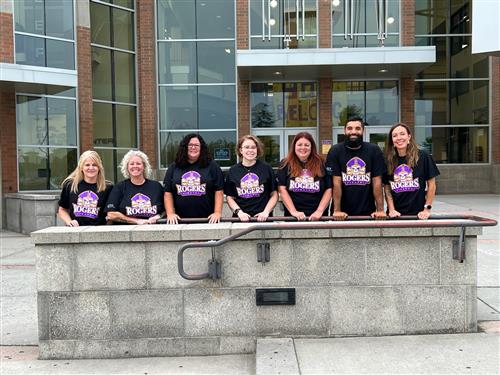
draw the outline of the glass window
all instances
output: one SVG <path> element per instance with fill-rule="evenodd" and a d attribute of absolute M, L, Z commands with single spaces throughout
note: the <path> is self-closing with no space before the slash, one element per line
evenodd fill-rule
<path fill-rule="evenodd" d="M 312 82 L 306 82 L 304 83 L 284 83 L 284 109 L 285 127 L 317 127 L 317 96 L 316 83 Z"/>
<path fill-rule="evenodd" d="M 197 129 L 198 117 L 197 110 L 198 106 L 197 99 L 197 86 L 175 86 L 173 87 L 159 87 L 160 123 L 160 129 Z"/>
<path fill-rule="evenodd" d="M 415 32 L 417 35 L 434 34 L 446 34 L 446 20 L 448 17 L 448 1 L 439 1 L 429 2 L 429 0 L 415 0 Z"/>
<path fill-rule="evenodd" d="M 195 0 L 158 0 L 157 4 L 158 22 L 158 39 L 191 39 L 195 38 L 196 29 L 194 13 L 195 14 Z"/>
<path fill-rule="evenodd" d="M 196 42 L 173 42 L 171 43 L 159 43 L 158 47 L 159 63 L 158 67 L 159 83 L 173 83 L 177 84 L 184 83 L 196 83 L 196 77 L 197 73 L 196 66 Z"/>
<path fill-rule="evenodd" d="M 19 191 L 28 190 L 47 190 L 49 172 L 47 163 L 48 159 L 48 148 L 36 148 L 18 147 L 18 160 L 19 182 Z"/>
<path fill-rule="evenodd" d="M 102 4 L 91 2 L 90 5 L 91 36 L 91 42 L 94 43 L 106 46 L 111 46 L 111 36 L 110 11 L 108 6 Z"/>
<path fill-rule="evenodd" d="M 45 39 L 43 38 L 29 36 L 16 34 L 15 37 L 16 63 L 18 64 L 40 66 L 46 66 L 45 53 Z"/>
<path fill-rule="evenodd" d="M 134 0 L 113 0 L 109 1 L 109 0 L 107 1 L 112 3 L 112 4 L 120 6 L 131 9 L 134 9 Z"/>
<path fill-rule="evenodd" d="M 428 82 L 422 81 L 416 82 L 415 103 L 415 125 L 421 125 L 471 124 L 487 124 L 489 121 L 489 107 L 488 80 L 482 81 L 454 81 Z"/>
<path fill-rule="evenodd" d="M 234 26 L 235 22 L 234 17 L 234 4 L 232 1 L 222 0 L 196 0 L 196 14 L 197 26 L 196 31 L 198 38 L 230 38 L 234 37 Z M 176 1 L 179 2 L 188 2 L 184 0 Z"/>
<path fill-rule="evenodd" d="M 236 131 L 200 131 L 199 133 L 203 138 L 207 144 L 210 151 L 215 160 L 221 167 L 234 165 L 236 162 L 235 148 L 236 142 Z M 180 142 L 185 135 L 191 133 L 191 131 L 186 132 L 160 132 L 160 145 L 161 149 L 160 162 L 160 168 L 167 168 L 175 160 L 175 156 Z"/>
<path fill-rule="evenodd" d="M 199 129 L 234 129 L 237 122 L 236 119 L 236 99 L 235 86 L 198 86 Z"/>
<path fill-rule="evenodd" d="M 134 26 L 133 14 L 132 12 L 119 9 L 114 8 L 116 9 L 112 9 L 113 25 L 113 46 L 117 48 L 128 50 L 134 50 L 134 32 L 133 34 Z"/>
<path fill-rule="evenodd" d="M 432 153 L 434 158 L 437 163 L 487 163 L 489 152 L 488 127 L 415 127 L 415 135 L 417 143 Z"/>
<path fill-rule="evenodd" d="M 130 150 L 126 149 L 100 149 L 96 146 L 96 150 L 102 158 L 103 165 L 105 172 L 105 176 L 107 180 L 117 182 L 121 181 L 125 179 L 120 170 L 120 166 L 119 165 L 124 155 Z"/>
<path fill-rule="evenodd" d="M 136 147 L 137 143 L 136 116 L 136 107 L 132 106 L 119 105 L 115 105 L 116 117 L 116 147 L 126 147 L 131 148 Z"/>
<path fill-rule="evenodd" d="M 46 18 L 46 35 L 56 37 L 74 40 L 74 28 L 73 5 L 73 1 L 63 0 L 45 0 Z"/>
<path fill-rule="evenodd" d="M 93 104 L 93 129 L 94 145 L 97 147 L 114 147 L 113 122 L 113 112 L 112 104 L 95 102 Z"/>
<path fill-rule="evenodd" d="M 41 97 L 24 96 L 18 95 L 17 98 L 16 110 L 17 128 L 17 141 L 19 145 L 45 145 L 48 143 L 47 136 L 46 109 L 46 102 L 45 98 Z"/>
<path fill-rule="evenodd" d="M 135 93 L 135 55 L 123 52 L 113 51 L 114 57 L 114 64 L 115 70 L 114 74 L 115 90 L 115 100 L 119 102 L 134 103 L 136 102 Z"/>
<path fill-rule="evenodd" d="M 92 47 L 92 79 L 93 99 L 112 100 L 112 88 L 111 51 L 103 48 Z"/>
<path fill-rule="evenodd" d="M 14 9 L 15 31 L 44 35 L 45 31 L 44 5 L 43 1 L 31 0 L 17 0 L 13 1 Z"/>
<path fill-rule="evenodd" d="M 74 100 L 70 100 L 53 98 L 47 98 L 48 110 L 48 139 L 50 145 L 67 146 L 77 146 L 76 127 L 76 103 Z"/>
<path fill-rule="evenodd" d="M 334 126 L 343 127 L 349 117 L 357 115 L 363 117 L 368 125 L 389 125 L 395 123 L 399 118 L 399 102 L 398 81 L 351 81 L 349 82 L 333 82 L 332 106 L 333 122 Z"/>
<path fill-rule="evenodd" d="M 197 42 L 197 63 L 198 67 L 197 78 L 197 83 L 228 83 L 235 82 L 235 45 L 234 41 L 221 41 L 217 42 Z"/>
<path fill-rule="evenodd" d="M 63 69 L 68 69 L 75 70 L 74 51 L 74 43 L 56 40 L 46 39 L 47 66 L 48 67 L 58 68 Z"/>
<path fill-rule="evenodd" d="M 257 128 L 280 127 L 284 127 L 284 101 L 283 84 L 279 83 L 252 83 L 251 88 L 251 105 L 252 127 Z"/>
<path fill-rule="evenodd" d="M 64 179 L 73 171 L 76 166 L 78 161 L 77 150 L 76 148 L 71 149 L 67 148 L 50 148 L 49 151 L 49 190 L 57 190 L 61 188 L 61 184 Z"/>

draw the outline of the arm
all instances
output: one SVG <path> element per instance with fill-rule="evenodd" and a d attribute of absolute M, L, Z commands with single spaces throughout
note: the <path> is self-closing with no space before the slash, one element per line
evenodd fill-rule
<path fill-rule="evenodd" d="M 175 212 L 173 197 L 172 193 L 168 192 L 164 192 L 164 202 L 167 218 L 167 224 L 178 224 L 178 221 L 180 218 Z"/>
<path fill-rule="evenodd" d="M 333 214 L 334 220 L 344 220 L 348 217 L 347 213 L 341 211 L 342 184 L 342 181 L 340 176 L 333 176 Z"/>
<path fill-rule="evenodd" d="M 324 193 L 316 211 L 309 217 L 309 220 L 314 221 L 319 220 L 326 209 L 327 208 L 332 196 L 332 188 L 327 188 Z"/>
<path fill-rule="evenodd" d="M 282 198 L 283 203 L 292 216 L 293 216 L 299 220 L 305 220 L 306 216 L 304 212 L 300 212 L 296 210 L 295 206 L 285 186 L 281 185 L 278 188 L 280 194 Z"/>
<path fill-rule="evenodd" d="M 382 180 L 381 176 L 372 177 L 373 193 L 375 200 L 376 206 L 376 210 L 371 216 L 376 219 L 385 219 L 387 216 L 384 210 L 384 200 L 383 195 Z"/>
<path fill-rule="evenodd" d="M 216 223 L 220 222 L 220 219 L 222 215 L 223 202 L 223 198 L 224 194 L 223 195 L 223 190 L 218 190 L 216 191 L 215 192 L 215 196 L 214 213 L 213 213 L 208 217 L 209 221 L 209 223 Z"/>
<path fill-rule="evenodd" d="M 432 205 L 433 200 L 435 196 L 436 191 L 436 187 L 435 176 L 427 181 L 427 191 L 425 205 Z M 427 209 L 423 209 L 423 211 L 419 212 L 418 215 L 417 215 L 419 219 L 427 219 L 430 215 L 431 211 Z"/>
<path fill-rule="evenodd" d="M 250 215 L 242 211 L 238 205 L 235 200 L 232 196 L 227 195 L 227 201 L 228 205 L 232 212 L 233 212 L 238 209 L 239 209 L 239 212 L 237 214 L 238 218 L 242 221 L 249 221 Z"/>
<path fill-rule="evenodd" d="M 393 218 L 401 216 L 401 215 L 395 208 L 393 199 L 392 194 L 390 190 L 390 185 L 386 184 L 383 187 L 389 213 L 389 217 Z"/>
<path fill-rule="evenodd" d="M 109 211 L 107 215 L 110 220 L 114 222 L 124 223 L 131 224 L 141 225 L 151 223 L 146 219 L 137 218 L 129 217 L 127 216 L 118 211 Z"/>
<path fill-rule="evenodd" d="M 64 222 L 66 226 L 76 227 L 80 225 L 79 224 L 77 220 L 72 220 L 71 218 L 68 210 L 60 206 L 58 208 L 58 215 L 63 222 Z"/>
<path fill-rule="evenodd" d="M 274 192 L 271 192 L 270 198 L 263 211 L 255 215 L 258 221 L 266 221 L 269 216 L 270 212 L 274 209 L 278 200 L 278 192 L 276 191 L 272 191 Z"/>

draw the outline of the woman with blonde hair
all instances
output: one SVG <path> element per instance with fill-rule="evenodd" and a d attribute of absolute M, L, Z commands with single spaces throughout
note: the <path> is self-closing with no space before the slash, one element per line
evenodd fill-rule
<path fill-rule="evenodd" d="M 76 227 L 83 225 L 101 225 L 106 223 L 104 208 L 108 197 L 112 188 L 112 184 L 105 180 L 104 170 L 101 158 L 96 151 L 90 150 L 82 153 L 77 166 L 73 172 L 62 182 L 62 189 L 59 201 L 58 215 L 63 222 L 68 226 Z"/>
<path fill-rule="evenodd" d="M 410 129 L 406 124 L 397 123 L 391 127 L 386 141 L 385 154 L 387 173 L 383 178 L 384 188 L 389 217 L 398 217 L 402 215 L 417 215 L 419 219 L 426 219 L 430 216 L 432 205 L 436 190 L 435 177 L 439 175 L 439 171 L 432 156 L 425 151 L 418 148 Z"/>
<path fill-rule="evenodd" d="M 293 216 L 298 220 L 318 220 L 323 216 L 327 216 L 329 212 L 329 207 L 332 194 L 332 180 L 326 173 L 324 164 L 316 149 L 316 144 L 311 134 L 307 132 L 300 132 L 294 138 L 288 154 L 282 162 L 277 172 L 278 189 L 285 207 L 285 216 Z"/>
<path fill-rule="evenodd" d="M 164 214 L 163 195 L 163 189 L 160 183 L 149 179 L 152 169 L 146 154 L 138 150 L 130 150 L 123 158 L 120 164 L 121 171 L 126 180 L 119 182 L 113 189 L 109 197 L 106 210 L 109 219 L 116 223 L 139 224 L 137 225 L 150 224 L 154 224 Z"/>
<path fill-rule="evenodd" d="M 237 217 L 242 221 L 249 221 L 251 217 L 255 217 L 259 221 L 266 221 L 271 214 L 278 200 L 277 186 L 273 171 L 270 165 L 258 158 L 263 155 L 263 146 L 259 139 L 252 135 L 245 135 L 240 138 L 236 147 L 236 152 L 240 158 L 240 162 L 230 168 L 225 183 L 224 188 L 227 198 L 227 202 L 233 213 L 233 217 Z"/>

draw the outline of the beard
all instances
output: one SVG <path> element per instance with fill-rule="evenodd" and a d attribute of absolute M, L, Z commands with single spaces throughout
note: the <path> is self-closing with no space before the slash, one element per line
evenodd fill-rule
<path fill-rule="evenodd" d="M 346 139 L 345 143 L 348 148 L 354 149 L 359 148 L 362 144 L 362 137 L 357 135 L 351 135 Z"/>

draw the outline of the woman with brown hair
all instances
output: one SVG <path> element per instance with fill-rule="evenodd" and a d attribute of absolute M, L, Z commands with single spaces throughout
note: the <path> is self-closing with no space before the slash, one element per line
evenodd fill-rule
<path fill-rule="evenodd" d="M 277 202 L 278 196 L 276 182 L 273 171 L 270 165 L 258 158 L 263 155 L 263 148 L 262 144 L 258 138 L 252 135 L 245 135 L 240 138 L 236 147 L 236 152 L 240 158 L 240 162 L 230 168 L 226 179 L 224 188 L 227 198 L 227 202 L 233 213 L 233 217 L 237 217 L 242 221 L 249 221 L 250 217 L 255 217 L 259 221 L 266 221 L 269 216 L 272 216 L 272 212 Z"/>
<path fill-rule="evenodd" d="M 323 161 L 317 151 L 315 142 L 311 134 L 307 132 L 300 132 L 294 138 L 288 154 L 282 162 L 277 172 L 278 189 L 285 207 L 285 216 L 293 216 L 299 220 L 306 220 L 306 216 L 310 220 L 319 220 L 320 217 L 329 213 L 329 207 L 332 194 L 332 179 L 326 174 Z"/>
<path fill-rule="evenodd" d="M 387 173 L 383 179 L 385 195 L 387 203 L 389 217 L 398 217 L 402 215 L 417 215 L 419 219 L 426 219 L 430 216 L 432 205 L 436 190 L 435 177 L 439 175 L 439 171 L 432 156 L 423 150 L 419 149 L 408 126 L 402 123 L 397 123 L 391 127 L 386 141 L 385 154 Z"/>

